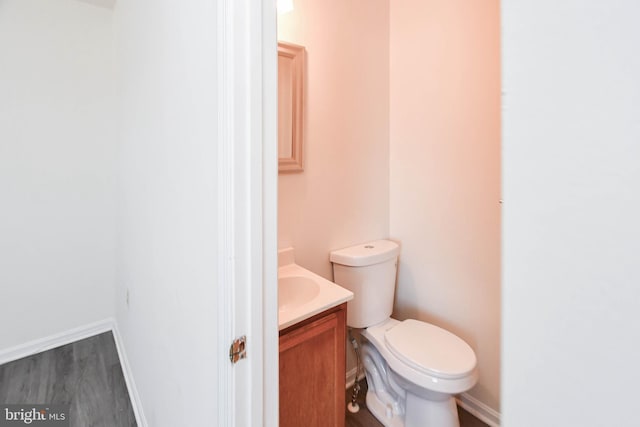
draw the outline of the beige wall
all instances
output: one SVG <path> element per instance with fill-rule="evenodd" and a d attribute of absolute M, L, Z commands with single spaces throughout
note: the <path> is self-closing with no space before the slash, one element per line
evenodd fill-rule
<path fill-rule="evenodd" d="M 493 409 L 499 410 L 500 352 L 500 127 L 499 1 L 477 3 L 412 0 L 376 1 L 322 1 L 296 0 L 294 12 L 279 16 L 279 39 L 306 46 L 308 55 L 305 157 L 304 173 L 279 176 L 279 246 L 295 246 L 298 263 L 330 279 L 332 275 L 328 255 L 329 250 L 372 239 L 391 237 L 400 241 L 402 248 L 395 316 L 420 318 L 448 328 L 471 344 L 479 357 L 480 381 L 470 394 Z"/>
<path fill-rule="evenodd" d="M 327 254 L 331 250 L 369 240 L 388 237 L 389 176 L 388 117 L 389 112 L 388 15 L 388 0 L 322 1 L 298 0 L 293 12 L 279 16 L 278 39 L 306 46 L 307 53 L 307 85 L 305 110 L 304 173 L 279 175 L 279 247 L 294 246 L 299 264 L 329 279 L 333 277 Z"/>
<path fill-rule="evenodd" d="M 500 113 L 499 4 L 497 0 L 480 2 L 429 0 L 393 0 L 390 9 L 390 235 L 402 244 L 395 315 L 400 318 L 414 317 L 445 327 L 463 338 L 475 349 L 479 362 L 480 381 L 470 394 L 495 410 L 499 410 L 500 333 Z"/>

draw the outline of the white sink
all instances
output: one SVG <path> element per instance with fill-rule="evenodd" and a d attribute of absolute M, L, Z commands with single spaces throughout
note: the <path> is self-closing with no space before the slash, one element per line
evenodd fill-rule
<path fill-rule="evenodd" d="M 286 311 L 307 303 L 317 297 L 320 291 L 320 288 L 317 282 L 305 276 L 290 276 L 286 277 L 280 277 L 278 280 L 278 303 L 279 311 Z"/>
<path fill-rule="evenodd" d="M 279 251 L 278 286 L 278 299 L 279 329 L 281 330 L 333 307 L 337 306 L 352 299 L 353 293 L 322 277 L 294 263 L 293 248 Z"/>

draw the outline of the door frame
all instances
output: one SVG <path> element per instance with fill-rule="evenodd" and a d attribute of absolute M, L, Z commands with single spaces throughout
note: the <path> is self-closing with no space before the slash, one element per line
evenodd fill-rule
<path fill-rule="evenodd" d="M 278 427 L 278 342 L 277 303 L 277 35 L 276 0 L 217 0 L 218 110 L 218 196 L 219 216 L 217 223 L 220 239 L 218 243 L 219 274 L 218 331 L 219 349 L 227 349 L 234 338 L 245 335 L 247 339 L 247 357 L 233 365 L 229 362 L 219 364 L 217 390 L 219 409 L 217 426 L 261 426 Z"/>

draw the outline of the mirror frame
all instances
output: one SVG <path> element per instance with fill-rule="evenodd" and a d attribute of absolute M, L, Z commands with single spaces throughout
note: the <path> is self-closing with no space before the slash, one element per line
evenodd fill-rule
<path fill-rule="evenodd" d="M 291 94 L 291 134 L 292 140 L 291 153 L 291 157 L 281 157 L 278 154 L 278 169 L 279 173 L 303 172 L 303 117 L 304 111 L 303 106 L 306 56 L 304 47 L 290 43 L 278 41 L 278 58 L 283 57 L 291 60 L 292 81 Z M 279 115 L 281 109 L 278 107 Z"/>

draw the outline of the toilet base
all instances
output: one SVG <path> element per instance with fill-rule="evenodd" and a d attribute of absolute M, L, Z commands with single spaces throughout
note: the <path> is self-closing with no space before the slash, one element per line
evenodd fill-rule
<path fill-rule="evenodd" d="M 427 400 L 407 392 L 406 399 L 405 427 L 460 427 L 459 422 L 456 403 L 454 397 L 449 397 L 443 400 Z"/>
<path fill-rule="evenodd" d="M 368 410 L 386 427 L 460 427 L 455 399 L 452 397 L 438 401 L 427 400 L 414 395 L 410 393 L 406 393 L 406 412 L 403 416 L 394 414 L 392 410 L 380 400 L 374 391 L 368 390 L 366 397 L 366 402 Z"/>
<path fill-rule="evenodd" d="M 367 408 L 374 416 L 379 421 L 386 427 L 406 427 L 402 415 L 394 414 L 392 410 L 380 400 L 374 391 L 368 390 L 366 397 L 366 402 Z"/>

